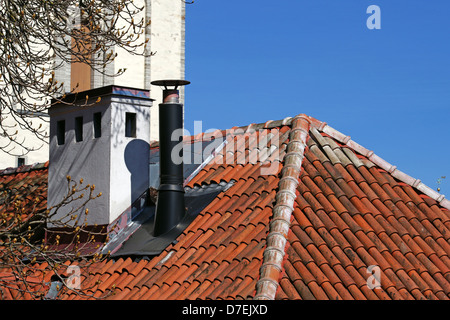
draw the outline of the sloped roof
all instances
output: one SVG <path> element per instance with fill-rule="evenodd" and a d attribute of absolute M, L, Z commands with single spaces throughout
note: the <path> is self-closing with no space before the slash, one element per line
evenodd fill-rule
<path fill-rule="evenodd" d="M 17 168 L 9 168 L 0 170 L 0 213 L 7 217 L 9 214 L 18 212 L 13 208 L 15 200 L 21 200 L 20 206 L 24 208 L 22 216 L 23 221 L 29 218 L 31 213 L 47 209 L 47 188 L 48 166 L 48 162 L 45 163 L 39 163 L 32 165 L 28 165 Z"/>
<path fill-rule="evenodd" d="M 374 299 L 450 299 L 450 201 L 418 180 L 409 176 L 325 123 L 304 115 L 292 118 L 228 130 L 224 147 L 189 180 L 187 187 L 196 188 L 206 184 L 235 181 L 234 185 L 217 196 L 195 219 L 176 240 L 160 254 L 152 258 L 106 260 L 96 265 L 88 276 L 87 283 L 100 283 L 91 293 L 99 297 L 115 288 L 108 299 Z M 63 299 L 79 299 L 76 294 L 66 294 Z"/>

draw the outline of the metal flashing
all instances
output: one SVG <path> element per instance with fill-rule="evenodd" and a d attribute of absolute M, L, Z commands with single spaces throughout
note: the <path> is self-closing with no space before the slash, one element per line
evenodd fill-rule
<path fill-rule="evenodd" d="M 114 258 L 124 256 L 154 256 L 159 254 L 169 245 L 174 242 L 177 238 L 192 221 L 196 218 L 199 213 L 215 199 L 217 195 L 231 187 L 235 181 L 229 181 L 231 182 L 218 184 L 214 183 L 197 188 L 185 187 L 185 197 L 186 213 L 183 219 L 177 225 L 167 232 L 157 237 L 153 236 L 155 206 L 151 206 L 146 209 L 145 219 L 140 219 L 143 220 L 133 234 L 128 237 L 115 252 L 110 255 Z"/>

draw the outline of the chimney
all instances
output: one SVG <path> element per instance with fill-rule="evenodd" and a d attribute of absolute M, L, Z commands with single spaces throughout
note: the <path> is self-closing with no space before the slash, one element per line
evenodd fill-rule
<path fill-rule="evenodd" d="M 159 106 L 159 127 L 160 149 L 160 185 L 158 189 L 158 198 L 156 208 L 154 227 L 154 236 L 156 237 L 169 231 L 181 221 L 185 214 L 185 207 L 183 181 L 183 152 L 182 148 L 175 149 L 183 140 L 183 105 L 179 101 L 179 94 L 178 87 L 191 83 L 185 80 L 160 80 L 151 82 L 152 85 L 164 87 L 163 92 L 163 101 Z M 173 153 L 178 149 L 181 151 L 177 154 Z"/>
<path fill-rule="evenodd" d="M 150 109 L 153 100 L 149 98 L 149 90 L 145 90 L 115 86 L 109 86 L 69 95 L 61 102 L 56 102 L 49 108 L 50 124 L 50 144 L 48 188 L 48 207 L 58 204 L 67 193 L 67 176 L 78 183 L 83 178 L 83 185 L 95 185 L 95 195 L 101 192 L 102 196 L 87 203 L 86 208 L 90 210 L 87 219 L 88 225 L 107 225 L 114 221 L 120 214 L 130 207 L 133 202 L 149 188 L 150 122 Z M 56 219 L 61 218 L 74 208 L 83 203 L 84 199 L 72 201 L 60 209 Z"/>

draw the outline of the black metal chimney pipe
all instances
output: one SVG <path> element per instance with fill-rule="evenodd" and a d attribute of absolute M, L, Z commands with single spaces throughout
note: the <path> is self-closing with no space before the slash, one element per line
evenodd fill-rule
<path fill-rule="evenodd" d="M 157 200 L 153 235 L 156 237 L 169 231 L 181 221 L 185 214 L 185 207 L 183 181 L 183 151 L 176 155 L 182 159 L 172 159 L 172 152 L 177 145 L 182 142 L 182 134 L 178 134 L 178 140 L 172 140 L 172 135 L 174 131 L 183 129 L 183 104 L 179 103 L 179 94 L 178 87 L 191 83 L 185 80 L 160 80 L 151 82 L 152 85 L 163 86 L 163 101 L 159 106 L 160 169 L 160 185 L 158 189 L 158 196 Z M 170 89 L 167 87 L 174 87 Z"/>

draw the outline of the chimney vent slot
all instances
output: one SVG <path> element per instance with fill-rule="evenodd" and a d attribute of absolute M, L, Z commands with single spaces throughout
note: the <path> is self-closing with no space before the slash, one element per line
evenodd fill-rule
<path fill-rule="evenodd" d="M 97 112 L 93 114 L 93 122 L 94 138 L 100 138 L 101 136 L 101 122 L 102 116 L 101 112 Z"/>
<path fill-rule="evenodd" d="M 60 145 L 64 145 L 65 143 L 65 120 L 60 120 L 58 121 L 57 122 L 57 144 Z"/>
<path fill-rule="evenodd" d="M 80 142 L 83 141 L 83 117 L 79 116 L 81 117 L 75 117 L 75 136 L 76 142 Z"/>
<path fill-rule="evenodd" d="M 125 136 L 135 138 L 136 136 L 136 113 L 132 113 L 126 112 L 125 121 Z"/>

